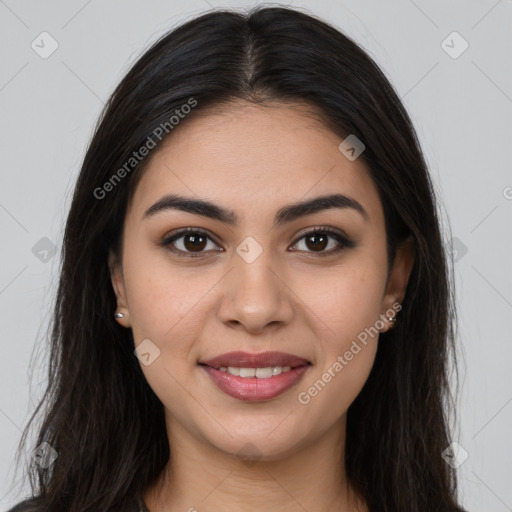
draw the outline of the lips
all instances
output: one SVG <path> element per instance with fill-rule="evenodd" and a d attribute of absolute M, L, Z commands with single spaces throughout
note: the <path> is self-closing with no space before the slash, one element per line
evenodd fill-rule
<path fill-rule="evenodd" d="M 217 387 L 227 395 L 240 400 L 250 402 L 258 402 L 273 399 L 291 388 L 301 379 L 308 370 L 311 364 L 306 360 L 297 356 L 280 352 L 266 352 L 258 354 L 252 354 L 244 352 L 230 352 L 198 363 Z M 258 368 L 255 376 L 250 376 L 250 369 Z M 272 369 L 272 375 L 270 375 L 269 369 Z"/>
<path fill-rule="evenodd" d="M 259 368 L 277 366 L 289 366 L 293 368 L 300 366 L 310 364 L 307 360 L 294 355 L 281 352 L 265 352 L 257 354 L 253 354 L 245 352 L 238 351 L 223 354 L 211 359 L 199 362 L 199 363 L 214 368 L 228 367 Z"/>

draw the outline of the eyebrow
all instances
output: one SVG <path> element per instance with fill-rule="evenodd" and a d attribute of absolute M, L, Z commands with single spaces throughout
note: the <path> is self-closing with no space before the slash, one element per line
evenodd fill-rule
<path fill-rule="evenodd" d="M 161 212 L 169 210 L 178 210 L 207 217 L 233 226 L 238 223 L 237 214 L 231 209 L 222 207 L 206 200 L 194 198 L 173 194 L 164 196 L 144 212 L 143 219 L 149 218 Z M 331 194 L 291 204 L 281 208 L 275 213 L 274 226 L 276 227 L 304 216 L 310 215 L 327 209 L 350 209 L 358 212 L 367 222 L 369 219 L 368 214 L 360 203 L 353 198 L 340 194 Z"/>

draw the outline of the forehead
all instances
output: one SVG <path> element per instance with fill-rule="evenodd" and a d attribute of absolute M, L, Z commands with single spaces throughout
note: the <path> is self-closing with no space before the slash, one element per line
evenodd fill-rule
<path fill-rule="evenodd" d="M 310 106 L 275 103 L 263 106 L 240 102 L 215 110 L 211 109 L 183 122 L 174 130 L 150 161 L 137 185 L 130 208 L 140 214 L 165 194 L 176 193 L 213 199 L 239 212 L 241 217 L 263 211 L 268 207 L 273 212 L 283 204 L 316 196 L 338 192 L 357 198 L 372 217 L 381 217 L 382 211 L 377 189 L 362 159 L 348 160 L 338 148 L 342 138 L 323 125 Z"/>

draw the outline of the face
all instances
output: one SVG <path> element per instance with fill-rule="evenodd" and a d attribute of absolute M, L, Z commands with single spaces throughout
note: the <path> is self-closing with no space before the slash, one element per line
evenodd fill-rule
<path fill-rule="evenodd" d="M 306 448 L 332 428 L 343 427 L 348 407 L 358 395 L 373 365 L 380 333 L 387 330 L 403 296 L 412 261 L 406 252 L 399 249 L 389 280 L 384 213 L 376 187 L 361 159 L 350 160 L 337 148 L 342 140 L 297 106 L 277 104 L 265 107 L 239 103 L 217 112 L 192 119 L 178 127 L 151 160 L 136 189 L 125 219 L 122 254 L 110 260 L 112 280 L 118 301 L 118 310 L 126 314 L 119 322 L 132 330 L 136 347 L 142 347 L 141 367 L 149 384 L 164 405 L 168 425 L 187 430 L 193 437 L 226 454 L 238 454 L 244 446 L 268 461 Z M 263 355 L 260 361 L 250 355 Z"/>

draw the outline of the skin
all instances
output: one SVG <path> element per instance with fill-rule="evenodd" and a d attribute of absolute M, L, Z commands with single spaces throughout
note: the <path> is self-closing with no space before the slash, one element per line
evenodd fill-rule
<path fill-rule="evenodd" d="M 360 157 L 351 162 L 338 149 L 341 139 L 306 112 L 303 106 L 277 103 L 265 107 L 238 102 L 180 124 L 146 167 L 127 211 L 120 258 L 112 254 L 109 261 L 119 311 L 126 314 L 118 323 L 132 329 L 136 346 L 149 337 L 161 353 L 150 365 L 140 365 L 148 382 L 165 407 L 171 460 L 157 484 L 146 491 L 144 498 L 151 512 L 191 511 L 367 511 L 364 499 L 356 494 L 347 481 L 343 462 L 347 409 L 361 391 L 374 362 L 379 336 L 374 336 L 323 389 L 304 406 L 298 401 L 298 393 L 306 391 L 348 350 L 357 336 L 403 299 L 413 259 L 411 245 L 399 247 L 389 279 L 384 214 L 376 187 Z M 312 363 L 306 374 L 293 388 L 273 399 L 257 403 L 234 399 L 217 388 L 197 362 L 234 350 L 253 352 L 276 350 L 301 356 Z M 170 193 L 205 199 L 236 212 L 239 224 L 233 226 L 196 214 L 170 209 L 144 219 L 144 212 L 164 195 Z M 349 196 L 362 204 L 368 218 L 351 208 L 330 208 L 273 228 L 274 215 L 284 205 L 336 192 Z M 189 227 L 202 228 L 212 235 L 200 257 L 180 257 L 158 243 L 174 230 Z M 358 246 L 319 257 L 339 244 L 333 237 L 326 248 L 317 249 L 301 237 L 313 227 L 327 227 L 345 232 Z M 248 235 L 254 238 L 264 251 L 253 263 L 247 263 L 235 250 Z M 186 237 L 173 242 L 176 249 L 195 250 Z M 381 333 L 392 327 L 384 318 Z M 241 450 L 252 462 L 236 457 Z"/>

